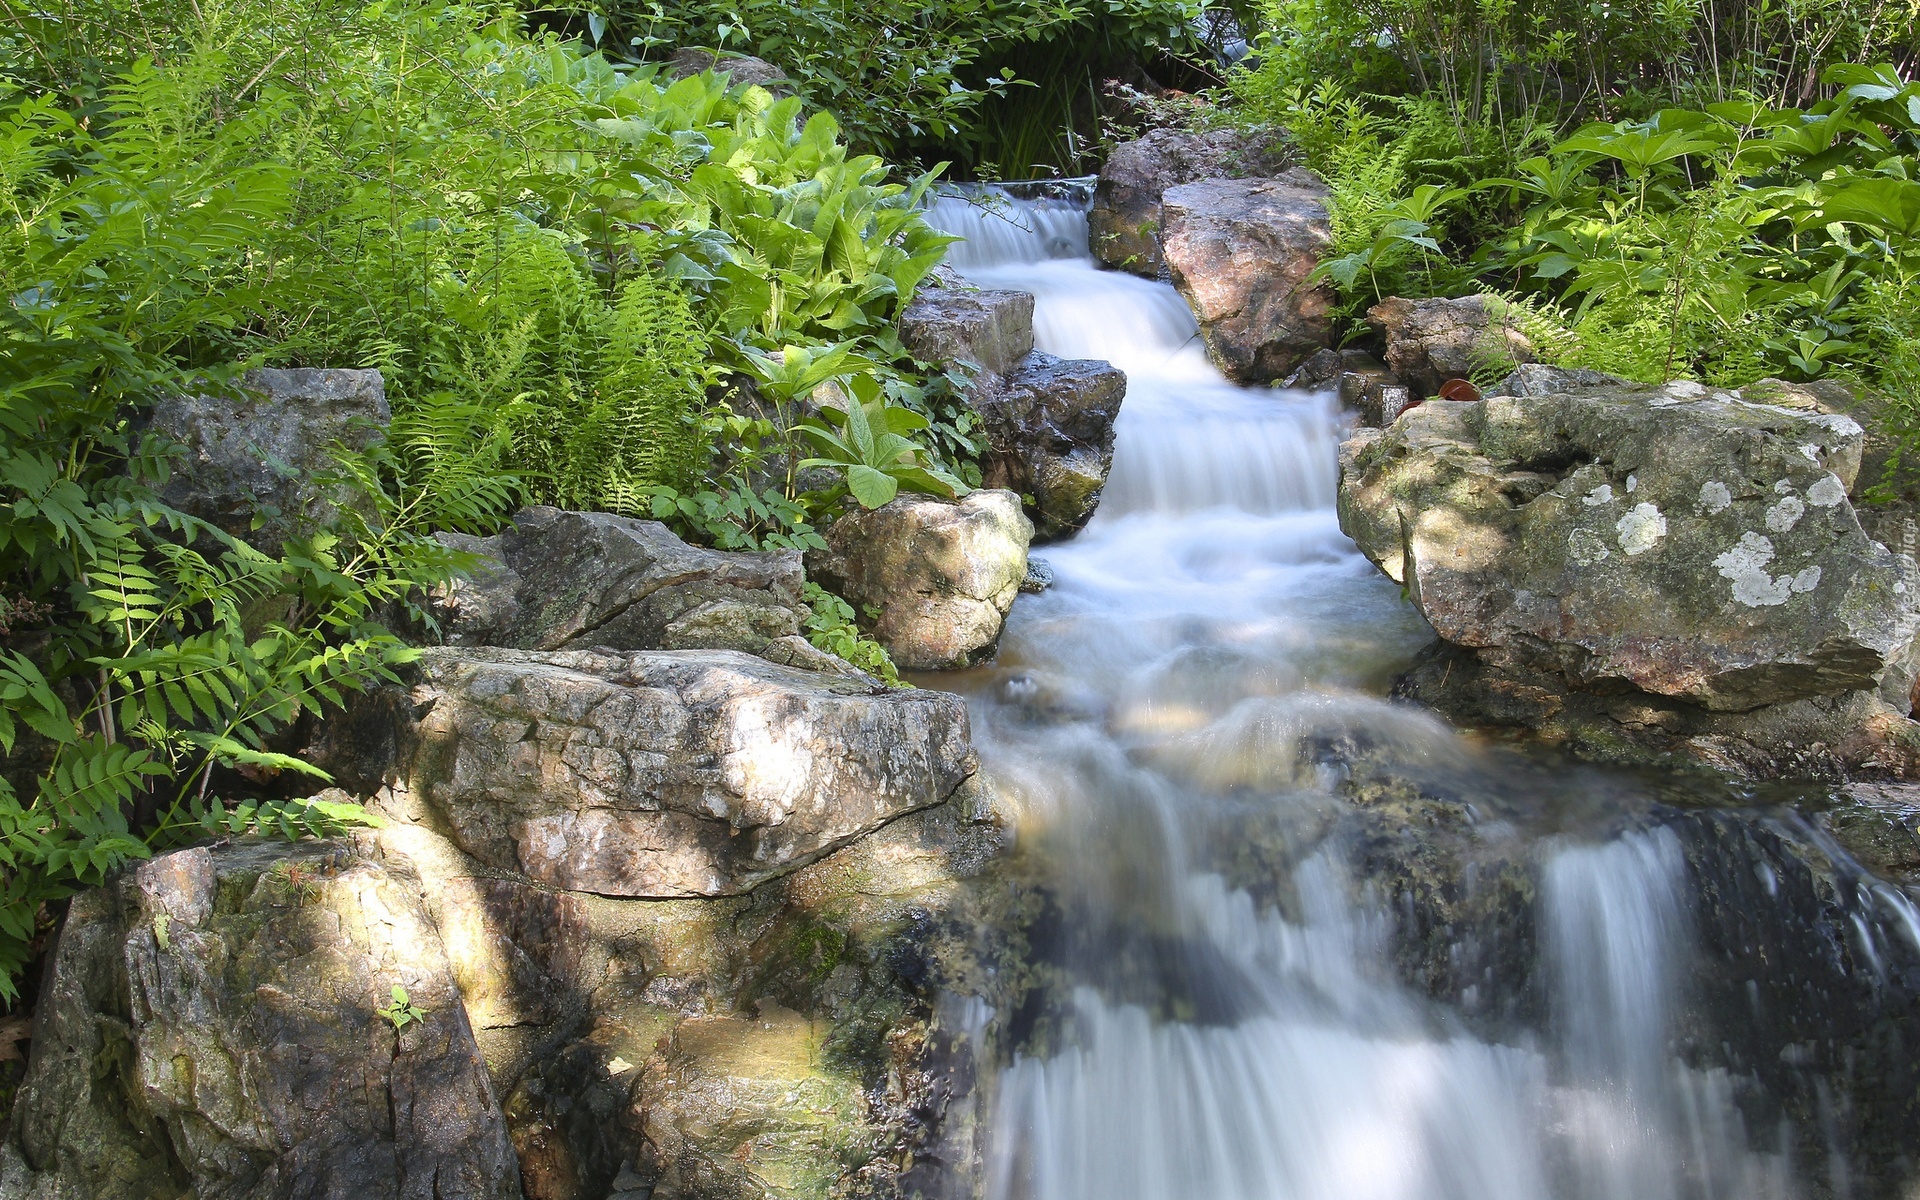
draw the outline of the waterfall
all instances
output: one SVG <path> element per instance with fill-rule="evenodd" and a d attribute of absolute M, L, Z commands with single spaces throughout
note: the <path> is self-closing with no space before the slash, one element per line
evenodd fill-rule
<path fill-rule="evenodd" d="M 1001 649 L 999 683 L 976 700 L 977 744 L 1016 797 L 1026 846 L 1045 860 L 1067 911 L 1058 958 L 1076 983 L 1048 1041 L 1021 1054 L 999 1077 L 985 1182 L 988 1200 L 1763 1200 L 1798 1194 L 1773 1132 L 1751 1143 L 1726 1074 L 1685 1068 L 1672 1050 L 1688 945 L 1686 862 L 1672 833 L 1656 828 L 1606 839 L 1541 842 L 1539 948 L 1552 1016 L 1536 1026 L 1479 1031 L 1396 976 L 1389 950 L 1394 919 L 1334 837 L 1339 766 L 1317 759 L 1315 747 L 1355 736 L 1421 771 L 1473 771 L 1474 752 L 1436 718 L 1381 698 L 1385 682 L 1432 634 L 1339 531 L 1334 506 L 1341 414 L 1328 396 L 1232 386 L 1209 365 L 1190 314 L 1171 286 L 1094 268 L 1079 207 L 1063 201 L 947 196 L 931 207 L 932 222 L 966 237 L 952 258 L 974 284 L 1035 293 L 1037 348 L 1061 356 L 1106 358 L 1129 374 L 1112 475 L 1096 519 L 1072 542 L 1045 548 L 1055 586 L 1016 605 Z M 1216 868 L 1217 847 L 1253 841 L 1255 825 L 1278 876 L 1259 893 Z"/>

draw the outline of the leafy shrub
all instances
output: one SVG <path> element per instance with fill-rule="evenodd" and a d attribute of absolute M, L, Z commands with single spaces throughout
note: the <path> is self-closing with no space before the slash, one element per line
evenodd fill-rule
<path fill-rule="evenodd" d="M 106 93 L 96 131 L 44 98 L 6 97 L 0 120 L 0 292 L 11 300 L 0 312 L 0 570 L 20 591 L 8 611 L 30 608 L 42 621 L 24 628 L 11 622 L 0 656 L 0 744 L 10 768 L 0 783 L 0 997 L 11 998 L 35 933 L 39 907 L 160 846 L 209 833 L 325 834 L 369 819 L 354 805 L 252 798 L 230 803 L 217 790 L 244 774 L 324 776 L 277 745 L 294 722 L 394 673 L 414 652 L 379 624 L 376 613 L 448 577 L 458 564 L 440 544 L 392 521 L 387 504 L 345 538 L 326 533 L 291 541 L 275 557 L 156 501 L 174 449 L 134 430 L 127 414 L 164 391 L 214 385 L 179 366 L 179 353 L 242 322 L 256 293 L 246 285 L 246 256 L 288 208 L 292 170 L 251 160 L 252 150 L 278 114 L 270 105 L 224 124 L 208 122 L 195 80 L 140 66 Z M 87 164 L 71 174 L 55 169 L 63 160 Z"/>
<path fill-rule="evenodd" d="M 891 686 L 908 686 L 899 678 L 896 666 L 884 647 L 863 635 L 857 626 L 855 610 L 848 602 L 813 583 L 806 583 L 802 594 L 811 609 L 805 629 L 811 644 L 879 677 Z"/>

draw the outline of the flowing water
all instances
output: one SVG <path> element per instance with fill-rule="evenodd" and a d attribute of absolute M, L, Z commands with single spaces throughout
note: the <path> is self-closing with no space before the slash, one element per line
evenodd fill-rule
<path fill-rule="evenodd" d="M 1232 386 L 1208 364 L 1188 309 L 1169 285 L 1094 269 L 1078 204 L 942 198 L 932 221 L 966 238 L 953 261 L 974 283 L 1035 293 L 1037 347 L 1060 356 L 1108 359 L 1129 375 L 1112 476 L 1094 521 L 1073 541 L 1040 549 L 1057 582 L 1015 606 L 996 667 L 976 698 L 976 732 L 985 761 L 1019 798 L 1022 845 L 1043 863 L 1062 908 L 1053 947 L 1069 996 L 1000 1076 L 986 1169 L 989 1200 L 1746 1200 L 1848 1193 L 1846 1163 L 1798 1161 L 1778 1109 L 1735 1102 L 1746 1082 L 1713 1065 L 1684 1066 L 1673 1050 L 1682 1028 L 1697 1025 L 1688 986 L 1693 888 L 1679 835 L 1656 821 L 1538 823 L 1488 804 L 1482 836 L 1520 846 L 1539 889 L 1522 932 L 1483 931 L 1480 941 L 1517 940 L 1528 994 L 1507 995 L 1494 972 L 1440 998 L 1413 989 L 1395 963 L 1396 911 L 1355 865 L 1352 746 L 1415 777 L 1482 781 L 1481 792 L 1570 813 L 1647 811 L 1629 785 L 1551 768 L 1514 774 L 1423 711 L 1385 699 L 1386 684 L 1432 636 L 1398 593 L 1340 533 L 1334 509 L 1341 413 L 1327 396 Z M 1452 930 L 1454 954 L 1471 951 L 1476 931 Z"/>

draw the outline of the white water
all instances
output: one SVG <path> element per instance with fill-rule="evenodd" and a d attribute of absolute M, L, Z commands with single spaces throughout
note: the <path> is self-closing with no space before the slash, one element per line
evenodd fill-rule
<path fill-rule="evenodd" d="M 1540 931 L 1553 1019 L 1488 1042 L 1397 982 L 1387 958 L 1391 919 L 1327 834 L 1338 811 L 1338 766 L 1319 762 L 1310 748 L 1356 731 L 1409 765 L 1469 769 L 1473 753 L 1432 716 L 1379 698 L 1382 683 L 1431 635 L 1339 530 L 1333 509 L 1339 413 L 1325 397 L 1232 387 L 1206 363 L 1188 311 L 1170 287 L 1093 268 L 1080 213 L 1064 203 L 976 205 L 948 197 L 934 208 L 934 222 L 967 238 L 954 260 L 976 284 L 1034 292 L 1038 348 L 1063 356 L 1109 359 L 1129 373 L 1112 478 L 1095 520 L 1074 542 L 1042 549 L 1057 583 L 1016 606 L 1001 653 L 1004 675 L 977 722 L 983 753 L 1023 802 L 1022 836 L 1046 858 L 1069 905 L 1065 957 L 1081 982 L 1050 1050 L 1018 1060 L 1000 1079 L 988 1174 L 988 1200 L 1759 1200 L 1794 1194 L 1782 1158 L 1750 1150 L 1725 1077 L 1684 1070 L 1668 1050 L 1687 938 L 1680 845 L 1666 830 L 1548 850 Z M 1256 826 L 1279 848 L 1276 885 L 1260 901 L 1213 864 Z"/>

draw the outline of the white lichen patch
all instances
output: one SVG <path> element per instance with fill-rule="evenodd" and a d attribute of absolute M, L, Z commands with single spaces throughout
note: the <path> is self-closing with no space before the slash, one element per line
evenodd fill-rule
<path fill-rule="evenodd" d="M 1675 380 L 1665 385 L 1663 390 L 1666 394 L 1682 400 L 1693 400 L 1708 394 L 1708 389 L 1703 385 L 1693 380 Z"/>
<path fill-rule="evenodd" d="M 1784 496 L 1792 494 L 1794 490 L 1793 484 L 1787 479 L 1777 480 L 1773 487 L 1774 492 L 1779 495 Z"/>
<path fill-rule="evenodd" d="M 1813 590 L 1818 584 L 1822 576 L 1822 568 L 1818 565 L 1812 565 L 1795 574 L 1792 578 L 1791 588 L 1794 593 L 1805 593 Z"/>
<path fill-rule="evenodd" d="M 1829 473 L 1815 483 L 1808 489 L 1807 498 L 1814 505 L 1820 507 L 1834 507 L 1846 499 L 1846 489 L 1837 476 Z"/>
<path fill-rule="evenodd" d="M 1637 505 L 1618 520 L 1615 527 L 1619 535 L 1620 548 L 1627 556 L 1634 556 L 1652 549 L 1667 532 L 1667 521 L 1656 505 L 1644 502 Z"/>
<path fill-rule="evenodd" d="M 1626 478 L 1624 489 L 1627 494 L 1633 494 L 1637 489 L 1637 476 L 1630 473 Z"/>
<path fill-rule="evenodd" d="M 1752 531 L 1743 534 L 1739 543 L 1717 557 L 1713 564 L 1722 576 L 1731 581 L 1733 600 L 1748 607 L 1776 606 L 1785 603 L 1793 591 L 1796 576 L 1773 577 L 1765 569 L 1775 556 L 1775 549 L 1769 538 Z M 1812 582 L 1817 583 L 1819 577 L 1815 574 Z"/>
<path fill-rule="evenodd" d="M 1841 414 L 1817 414 L 1807 418 L 1845 439 L 1860 436 L 1865 432 L 1854 419 Z"/>
<path fill-rule="evenodd" d="M 1812 462 L 1818 463 L 1822 462 L 1822 448 L 1816 444 L 1803 444 L 1798 448 L 1802 454 Z"/>
<path fill-rule="evenodd" d="M 1570 557 L 1579 565 L 1590 566 L 1604 560 L 1610 556 L 1610 550 L 1599 534 L 1589 529 L 1580 528 L 1574 530 L 1568 537 L 1568 549 Z"/>
<path fill-rule="evenodd" d="M 1765 521 L 1768 528 L 1777 533 L 1783 533 L 1791 531 L 1803 516 L 1806 509 L 1805 503 L 1799 497 L 1792 495 L 1787 495 L 1766 510 Z"/>
<path fill-rule="evenodd" d="M 1731 492 L 1727 485 L 1718 481 L 1708 481 L 1701 486 L 1699 497 L 1699 506 L 1705 513 L 1712 514 L 1722 512 L 1729 508 L 1732 502 Z"/>
<path fill-rule="evenodd" d="M 1593 489 L 1584 497 L 1583 502 L 1590 507 L 1601 506 L 1612 502 L 1614 498 L 1613 491 L 1610 484 L 1603 483 Z"/>

